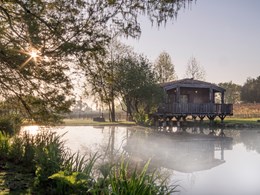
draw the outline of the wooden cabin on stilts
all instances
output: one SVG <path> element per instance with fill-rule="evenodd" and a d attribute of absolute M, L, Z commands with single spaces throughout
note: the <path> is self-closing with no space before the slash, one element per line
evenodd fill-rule
<path fill-rule="evenodd" d="M 161 84 L 161 87 L 164 89 L 165 93 L 164 101 L 160 104 L 156 112 L 152 115 L 155 122 L 156 126 L 159 125 L 159 121 L 164 121 L 171 125 L 172 123 L 172 119 L 175 118 L 178 124 L 181 119 L 185 121 L 187 117 L 190 116 L 195 120 L 198 118 L 202 121 L 206 116 L 212 123 L 216 117 L 220 117 L 222 123 L 226 116 L 233 115 L 233 104 L 224 104 L 224 97 L 225 89 L 211 83 L 193 79 L 181 79 L 183 80 L 178 80 Z M 220 102 L 216 103 L 216 97 L 218 93 L 220 97 Z"/>

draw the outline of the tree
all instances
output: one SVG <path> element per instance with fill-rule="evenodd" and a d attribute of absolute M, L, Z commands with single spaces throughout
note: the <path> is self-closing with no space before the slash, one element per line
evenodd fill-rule
<path fill-rule="evenodd" d="M 226 103 L 235 104 L 240 102 L 241 86 L 236 84 L 231 81 L 230 82 L 220 83 L 218 85 L 223 88 L 226 89 L 225 96 L 225 101 Z"/>
<path fill-rule="evenodd" d="M 245 102 L 252 103 L 260 103 L 260 77 L 259 75 L 256 79 L 252 78 L 248 78 L 246 82 L 242 87 L 241 92 L 241 100 Z"/>
<path fill-rule="evenodd" d="M 125 106 L 125 110 L 123 106 L 123 108 L 131 118 L 143 116 L 143 114 L 147 114 L 154 110 L 161 100 L 163 96 L 163 92 L 160 86 L 156 82 L 156 78 L 151 66 L 148 60 L 144 56 L 133 54 L 135 55 L 130 55 L 122 59 L 118 64 L 116 73 L 117 79 L 117 83 L 116 87 Z"/>
<path fill-rule="evenodd" d="M 127 36 L 138 37 L 141 32 L 138 16 L 141 14 L 147 15 L 152 22 L 156 22 L 159 25 L 168 20 L 176 17 L 177 11 L 191 0 L 161 1 L 142 1 L 138 0 L 132 1 L 128 0 L 124 1 L 98 0 L 94 1 L 86 0 L 54 0 L 50 1 L 44 0 L 0 0 L 0 88 L 1 90 L 0 95 L 2 99 L 7 99 L 11 96 L 15 96 L 17 100 L 21 103 L 29 114 L 33 117 L 34 113 L 33 105 L 28 102 L 26 97 L 30 95 L 42 101 L 42 105 L 58 109 L 69 105 L 67 101 L 73 86 L 70 80 L 71 69 L 76 67 L 84 69 L 95 58 L 104 55 L 104 48 L 111 41 L 110 31 Z"/>
<path fill-rule="evenodd" d="M 115 77 L 116 71 L 115 73 L 119 61 L 126 55 L 131 52 L 129 48 L 121 43 L 115 39 L 106 47 L 105 55 L 100 56 L 93 61 L 92 62 L 91 66 L 86 67 L 85 71 L 88 84 L 87 90 L 90 90 L 91 94 L 95 96 L 100 101 L 108 106 L 110 115 L 110 121 L 115 122 L 115 99 L 118 95 L 118 92 L 115 87 L 116 87 L 118 81 Z"/>
<path fill-rule="evenodd" d="M 195 57 L 191 57 L 188 62 L 186 71 L 185 76 L 185 77 L 190 78 L 196 79 L 199 80 L 205 80 L 205 71 L 203 67 L 199 64 Z"/>
<path fill-rule="evenodd" d="M 174 66 L 171 60 L 171 58 L 169 54 L 165 52 L 162 52 L 157 59 L 154 65 L 154 70 L 155 72 L 159 83 L 163 83 L 177 79 L 177 77 L 175 71 Z"/>

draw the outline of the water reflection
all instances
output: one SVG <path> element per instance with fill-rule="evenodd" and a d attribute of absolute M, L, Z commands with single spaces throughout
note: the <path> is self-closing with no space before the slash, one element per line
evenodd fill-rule
<path fill-rule="evenodd" d="M 172 132 L 147 132 L 149 133 L 139 132 L 134 134 L 127 139 L 127 142 L 124 148 L 131 157 L 131 158 L 140 160 L 145 161 L 151 159 L 151 164 L 157 167 L 162 167 L 175 170 L 181 172 L 192 172 L 210 169 L 219 165 L 225 162 L 224 151 L 232 149 L 232 138 L 228 137 L 219 137 L 212 135 L 188 133 L 186 128 L 185 131 Z M 221 154 L 219 158 L 215 154 L 215 151 L 220 151 Z"/>
<path fill-rule="evenodd" d="M 68 148 L 75 152 L 80 151 L 81 154 L 91 154 L 98 152 L 102 157 L 101 161 L 117 161 L 121 154 L 132 158 L 134 161 L 142 164 L 151 158 L 151 165 L 157 168 L 162 172 L 170 175 L 170 181 L 172 184 L 177 180 L 185 190 L 181 192 L 181 195 L 210 195 L 214 194 L 219 195 L 229 195 L 260 194 L 260 130 L 242 130 L 204 129 L 200 127 L 194 127 L 183 129 L 175 127 L 167 129 L 167 128 L 156 131 L 149 128 L 131 127 L 112 127 L 68 126 L 52 129 L 59 134 L 63 134 L 67 132 L 64 136 Z M 35 127 L 30 127 L 32 133 L 35 132 Z M 22 129 L 26 130 L 26 126 Z"/>
<path fill-rule="evenodd" d="M 249 133 L 246 131 L 241 131 L 240 134 L 240 138 L 242 143 L 246 146 L 247 150 L 254 150 L 259 153 L 260 153 L 260 131 L 255 131 L 255 133 Z"/>

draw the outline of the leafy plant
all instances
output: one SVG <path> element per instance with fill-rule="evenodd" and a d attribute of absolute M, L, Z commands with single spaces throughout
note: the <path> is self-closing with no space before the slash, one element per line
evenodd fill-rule
<path fill-rule="evenodd" d="M 47 181 L 49 176 L 61 170 L 62 165 L 65 160 L 66 155 L 64 145 L 64 143 L 61 138 L 64 135 L 58 135 L 54 132 L 48 131 L 42 131 L 42 132 L 36 135 L 35 138 L 36 147 L 35 150 L 36 175 L 37 181 L 36 179 L 36 184 L 43 184 Z"/>
<path fill-rule="evenodd" d="M 48 177 L 56 182 L 56 192 L 54 193 L 61 194 L 139 194 L 149 195 L 152 194 L 170 194 L 178 191 L 177 188 L 179 186 L 167 186 L 166 179 L 162 179 L 159 174 L 155 171 L 149 173 L 148 171 L 149 161 L 140 172 L 138 169 L 131 170 L 126 162 L 123 159 L 119 166 L 108 163 L 101 165 L 99 168 L 101 175 L 98 176 L 91 173 L 94 171 L 94 164 L 98 158 L 95 156 L 86 162 L 84 170 L 82 172 L 76 171 L 71 172 L 65 171 L 60 171 Z"/>
<path fill-rule="evenodd" d="M 27 133 L 10 138 L 6 133 L 0 132 L 0 159 L 9 160 L 12 162 L 17 162 L 15 166 L 24 167 L 30 174 L 35 172 L 35 186 L 34 191 L 52 194 L 136 194 L 143 194 L 147 195 L 152 194 L 170 194 L 176 192 L 178 186 L 167 186 L 166 179 L 162 179 L 159 174 L 155 171 L 152 172 L 148 171 L 149 162 L 145 165 L 141 171 L 137 168 L 133 168 L 123 159 L 120 164 L 112 164 L 108 162 L 104 164 L 100 165 L 98 169 L 95 166 L 97 160 L 100 156 L 96 154 L 89 158 L 87 158 L 77 153 L 71 155 L 66 149 L 62 140 L 62 135 L 58 135 L 54 132 L 48 131 L 44 131 L 34 136 L 32 136 Z"/>
<path fill-rule="evenodd" d="M 49 179 L 51 179 L 55 182 L 57 187 L 55 193 L 60 194 L 69 194 L 73 193 L 80 194 L 85 194 L 86 192 L 93 191 L 94 188 L 95 190 L 95 182 L 93 173 L 94 169 L 94 165 L 97 159 L 98 158 L 97 153 L 92 157 L 87 160 L 85 160 L 85 156 L 81 157 L 80 157 L 79 153 L 75 153 L 66 161 L 65 162 L 65 170 L 61 171 L 58 172 L 50 176 Z"/>
<path fill-rule="evenodd" d="M 11 138 L 10 154 L 9 156 L 10 160 L 16 164 L 20 164 L 22 162 L 24 151 L 24 142 L 22 137 L 18 135 L 15 136 Z"/>
<path fill-rule="evenodd" d="M 4 132 L 0 131 L 0 158 L 1 160 L 5 160 L 8 156 L 9 148 L 10 148 L 9 141 L 9 136 Z"/>
<path fill-rule="evenodd" d="M 160 177 L 154 170 L 152 173 L 148 173 L 148 169 L 149 163 L 148 161 L 139 175 L 137 169 L 135 169 L 131 174 L 128 167 L 128 163 L 123 162 L 122 160 L 120 168 L 115 167 L 112 171 L 110 176 L 110 180 L 111 194 L 142 194 L 146 195 L 153 194 L 170 194 L 178 191 L 175 189 L 179 186 L 167 186 L 166 183 L 166 179 L 163 179 L 160 183 Z"/>
<path fill-rule="evenodd" d="M 11 145 L 10 143 L 9 155 L 9 159 L 16 164 L 22 164 L 33 172 L 35 171 L 34 167 L 35 163 L 34 162 L 35 152 L 35 148 L 34 137 L 29 134 L 29 133 L 26 132 L 21 135 L 19 134 L 14 136 L 10 139 Z"/>
<path fill-rule="evenodd" d="M 15 115 L 6 114 L 8 115 L 4 116 L 1 116 L 0 119 L 0 130 L 5 132 L 11 135 L 15 134 L 20 128 L 21 124 L 21 120 L 19 116 Z"/>

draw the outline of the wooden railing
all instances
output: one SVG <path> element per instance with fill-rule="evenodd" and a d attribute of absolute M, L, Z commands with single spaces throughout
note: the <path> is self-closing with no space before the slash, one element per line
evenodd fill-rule
<path fill-rule="evenodd" d="M 186 103 L 175 103 L 171 104 L 161 104 L 158 109 L 159 114 L 160 113 L 164 113 L 183 114 L 225 114 L 229 115 L 233 114 L 233 105 L 231 104 L 220 104 L 206 103 L 202 104 Z"/>

